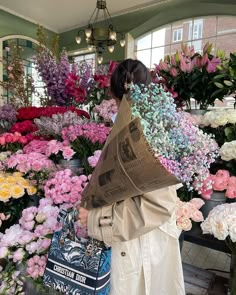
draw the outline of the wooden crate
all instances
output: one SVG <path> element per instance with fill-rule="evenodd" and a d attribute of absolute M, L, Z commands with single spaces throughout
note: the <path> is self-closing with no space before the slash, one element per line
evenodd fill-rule
<path fill-rule="evenodd" d="M 215 278 L 215 274 L 206 270 L 184 263 L 183 264 L 183 268 L 185 287 L 186 295 L 207 295 L 208 291 L 211 287 L 213 283 Z"/>

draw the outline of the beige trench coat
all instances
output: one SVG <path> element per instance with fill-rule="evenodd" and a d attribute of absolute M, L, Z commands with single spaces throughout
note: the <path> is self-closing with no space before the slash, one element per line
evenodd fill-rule
<path fill-rule="evenodd" d="M 180 232 L 176 227 L 175 214 L 174 214 L 176 199 L 176 187 L 172 186 L 129 199 L 112 205 L 101 208 L 90 210 L 88 220 L 88 232 L 89 236 L 102 240 L 107 244 L 112 246 L 111 290 L 110 295 L 185 295 L 182 266 L 178 239 Z"/>

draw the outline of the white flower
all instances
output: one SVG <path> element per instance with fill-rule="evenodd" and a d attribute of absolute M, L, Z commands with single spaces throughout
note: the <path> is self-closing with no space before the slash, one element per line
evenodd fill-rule
<path fill-rule="evenodd" d="M 236 159 L 236 141 L 233 141 L 229 142 L 225 142 L 222 147 L 221 147 L 219 152 L 222 160 L 229 161 L 233 159 Z"/>
<path fill-rule="evenodd" d="M 235 222 L 231 224 L 229 228 L 229 234 L 232 241 L 232 242 L 236 242 L 236 222 Z"/>
<path fill-rule="evenodd" d="M 216 128 L 220 126 L 223 126 L 227 124 L 228 122 L 228 116 L 226 112 L 222 111 L 216 111 L 214 115 L 215 115 L 212 121 L 211 122 L 211 127 Z"/>
<path fill-rule="evenodd" d="M 227 109 L 229 110 L 226 110 L 228 114 L 228 123 L 235 124 L 236 122 L 236 110 L 232 109 Z"/>
<path fill-rule="evenodd" d="M 5 258 L 7 256 L 8 252 L 8 248 L 6 247 L 0 247 L 0 259 Z"/>
<path fill-rule="evenodd" d="M 212 232 L 215 237 L 220 240 L 225 240 L 225 239 L 228 235 L 229 234 L 228 230 L 228 226 L 226 222 L 222 219 L 222 220 L 215 218 L 211 223 L 212 228 Z"/>
<path fill-rule="evenodd" d="M 201 225 L 204 235 L 205 233 L 214 235 L 214 237 L 220 240 L 225 240 L 225 239 L 229 234 L 229 236 L 233 242 L 236 242 L 236 203 L 233 203 L 229 204 L 225 204 L 219 205 L 213 208 L 206 219 Z"/>

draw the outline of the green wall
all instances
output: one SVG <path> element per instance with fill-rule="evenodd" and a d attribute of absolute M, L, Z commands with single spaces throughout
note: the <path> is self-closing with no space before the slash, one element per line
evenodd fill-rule
<path fill-rule="evenodd" d="M 1 9 L 0 10 L 0 38 L 3 37 L 10 35 L 23 35 L 37 40 L 36 31 L 37 33 L 37 24 L 34 24 L 21 18 L 11 14 Z M 47 30 L 47 32 L 49 36 L 49 38 L 52 38 L 54 34 L 53 32 Z"/>

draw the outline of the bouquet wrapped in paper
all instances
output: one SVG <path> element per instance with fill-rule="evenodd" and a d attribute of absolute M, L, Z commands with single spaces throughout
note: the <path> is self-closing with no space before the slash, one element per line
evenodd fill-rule
<path fill-rule="evenodd" d="M 88 208 L 94 208 L 106 205 L 132 197 L 169 186 L 182 182 L 186 184 L 190 189 L 194 188 L 199 191 L 204 180 L 209 174 L 208 168 L 218 154 L 218 147 L 216 143 L 209 135 L 205 134 L 188 120 L 183 113 L 177 111 L 171 94 L 165 92 L 160 85 L 151 83 L 149 86 L 143 86 L 132 85 L 129 97 L 123 97 L 116 120 L 111 133 L 103 149 L 99 160 L 89 183 L 83 193 L 83 198 L 82 205 Z"/>

